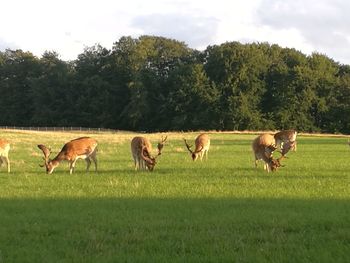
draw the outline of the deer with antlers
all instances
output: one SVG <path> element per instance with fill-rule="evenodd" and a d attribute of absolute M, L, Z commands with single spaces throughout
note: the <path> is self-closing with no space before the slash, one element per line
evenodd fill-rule
<path fill-rule="evenodd" d="M 9 153 L 10 148 L 10 144 L 7 140 L 3 139 L 0 139 L 0 166 L 4 163 L 6 163 L 7 167 L 7 172 L 10 173 L 10 163 L 8 155 Z"/>
<path fill-rule="evenodd" d="M 202 161 L 204 154 L 206 157 L 206 161 L 208 158 L 208 153 L 210 146 L 210 139 L 208 135 L 206 134 L 200 134 L 195 140 L 195 149 L 193 150 L 191 150 L 192 145 L 191 147 L 187 142 L 185 138 L 184 141 L 187 148 L 191 155 L 193 161 L 196 161 L 198 158 L 199 157 L 201 161 Z"/>
<path fill-rule="evenodd" d="M 146 170 L 153 171 L 154 168 L 157 163 L 156 160 L 162 153 L 162 150 L 167 139 L 166 135 L 163 139 L 163 135 L 157 146 L 158 150 L 158 154 L 157 155 L 153 157 L 151 156 L 152 148 L 151 142 L 146 138 L 141 136 L 137 136 L 132 139 L 131 144 L 131 148 L 132 156 L 134 160 L 135 170 Z"/>
<path fill-rule="evenodd" d="M 283 167 L 283 165 L 281 165 L 281 160 L 286 157 L 281 152 L 282 156 L 281 157 L 277 159 L 273 159 L 273 153 L 277 148 L 275 139 L 273 135 L 269 134 L 262 134 L 253 140 L 252 147 L 255 159 L 255 167 L 257 167 L 257 164 L 258 160 L 262 160 L 264 163 L 264 169 L 268 172 L 272 171 L 276 171 L 279 167 Z"/>
<path fill-rule="evenodd" d="M 284 131 L 277 132 L 274 136 L 276 143 L 276 144 L 282 151 L 282 155 L 288 154 L 289 150 L 297 151 L 297 143 L 296 141 L 297 133 L 295 130 L 282 130 Z"/>
<path fill-rule="evenodd" d="M 40 167 L 46 167 L 47 174 L 51 174 L 54 170 L 59 164 L 60 162 L 65 161 L 69 161 L 70 174 L 72 174 L 74 170 L 76 161 L 79 159 L 85 159 L 87 166 L 87 172 L 93 160 L 95 167 L 95 171 L 97 171 L 97 160 L 96 156 L 97 152 L 97 141 L 89 137 L 81 137 L 66 143 L 61 150 L 54 159 L 49 159 L 50 153 L 51 155 L 51 150 L 42 144 L 38 145 L 38 148 L 41 149 L 44 155 L 44 159 L 45 163 Z"/>

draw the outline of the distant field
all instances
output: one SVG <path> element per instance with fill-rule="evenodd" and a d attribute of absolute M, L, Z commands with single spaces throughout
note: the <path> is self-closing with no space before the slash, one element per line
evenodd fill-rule
<path fill-rule="evenodd" d="M 289 152 L 289 158 L 284 161 L 285 166 L 277 172 L 268 174 L 260 167 L 255 170 L 250 144 L 256 135 L 248 134 L 210 133 L 211 145 L 208 162 L 192 161 L 183 143 L 182 137 L 192 142 L 198 133 L 167 133 L 168 141 L 154 173 L 134 171 L 129 145 L 134 133 L 95 133 L 0 131 L 0 137 L 10 140 L 13 146 L 10 154 L 12 172 L 8 176 L 4 167 L 0 167 L 0 263 L 17 262 L 294 262 L 350 262 L 350 149 L 345 138 L 299 136 L 298 141 L 298 152 Z M 36 145 L 40 143 L 50 146 L 54 154 L 69 140 L 86 135 L 96 138 L 99 143 L 99 173 L 85 173 L 85 161 L 78 161 L 74 175 L 69 175 L 67 163 L 61 164 L 52 175 L 45 175 L 45 169 L 38 166 L 43 162 L 42 154 Z M 162 134 L 143 134 L 153 141 L 154 148 Z"/>

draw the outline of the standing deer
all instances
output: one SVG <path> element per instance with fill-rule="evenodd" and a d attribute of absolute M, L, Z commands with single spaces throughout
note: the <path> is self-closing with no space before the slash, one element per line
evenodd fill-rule
<path fill-rule="evenodd" d="M 3 139 L 0 139 L 0 165 L 1 167 L 2 163 L 6 163 L 7 167 L 7 172 L 10 173 L 10 163 L 8 155 L 10 148 L 10 144 L 7 140 Z"/>
<path fill-rule="evenodd" d="M 94 163 L 95 167 L 95 171 L 97 171 L 97 161 L 96 157 L 97 151 L 97 141 L 89 137 L 81 137 L 66 143 L 58 154 L 53 160 L 49 159 L 49 155 L 51 154 L 51 150 L 42 144 L 38 145 L 38 148 L 41 149 L 44 155 L 44 161 L 45 161 L 44 165 L 39 165 L 42 167 L 46 166 L 46 173 L 50 175 L 59 164 L 60 162 L 65 161 L 69 161 L 70 174 L 72 174 L 74 170 L 76 161 L 79 159 L 85 159 L 87 166 L 86 170 L 88 171 L 91 164 L 91 159 Z"/>
<path fill-rule="evenodd" d="M 297 145 L 296 141 L 297 133 L 295 130 L 285 130 L 283 131 L 278 132 L 274 135 L 275 141 L 276 139 L 276 144 L 282 151 L 282 155 L 284 155 L 288 153 L 291 148 L 294 151 L 298 150 L 297 149 Z"/>
<path fill-rule="evenodd" d="M 284 157 L 283 153 L 281 157 L 277 159 L 273 159 L 273 155 L 272 157 L 273 152 L 277 149 L 276 144 L 276 142 L 274 136 L 270 134 L 262 134 L 253 140 L 252 147 L 255 159 L 255 167 L 257 167 L 257 164 L 258 160 L 262 160 L 264 163 L 264 169 L 268 172 L 277 170 L 278 168 L 282 166 L 280 162 L 285 156 Z"/>
<path fill-rule="evenodd" d="M 210 139 L 208 135 L 206 134 L 200 134 L 195 140 L 195 149 L 193 152 L 191 149 L 192 146 L 189 145 L 185 139 L 184 140 L 186 146 L 192 157 L 193 161 L 196 161 L 199 156 L 201 161 L 202 161 L 204 154 L 206 157 L 206 161 L 208 158 L 208 153 L 210 146 Z"/>
<path fill-rule="evenodd" d="M 161 141 L 160 141 L 157 146 L 158 150 L 158 154 L 154 157 L 151 156 L 152 149 L 152 145 L 148 139 L 144 137 L 137 136 L 132 139 L 131 144 L 131 149 L 132 155 L 134 160 L 135 170 L 146 170 L 153 171 L 154 168 L 157 162 L 156 161 L 157 157 L 161 155 L 164 144 L 167 139 L 167 135 L 164 139 L 162 135 Z"/>

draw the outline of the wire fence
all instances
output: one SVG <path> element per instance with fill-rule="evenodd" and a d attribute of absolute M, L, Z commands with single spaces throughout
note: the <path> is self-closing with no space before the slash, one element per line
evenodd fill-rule
<path fill-rule="evenodd" d="M 77 127 L 28 127 L 8 126 L 0 126 L 0 129 L 5 130 L 14 130 L 33 131 L 80 131 L 99 132 L 109 132 L 114 133 L 119 131 L 119 130 L 103 128 L 97 128 Z"/>
<path fill-rule="evenodd" d="M 88 132 L 97 132 L 95 133 L 102 132 L 115 133 L 126 132 L 130 132 L 132 131 L 119 130 L 115 129 L 103 128 L 79 127 L 38 127 L 30 126 L 32 127 L 10 126 L 0 126 L 0 130 L 12 130 L 35 131 L 57 131 Z M 275 131 L 202 131 L 200 132 L 217 133 L 242 134 L 253 134 L 270 133 L 274 133 L 278 130 Z M 317 133 L 309 133 L 299 132 L 297 136 L 312 136 L 321 137 L 325 136 L 332 137 L 343 137 L 350 138 L 349 134 L 343 134 L 337 133 L 339 134 Z M 148 133 L 145 131 L 138 131 L 138 133 Z M 349 140 L 349 146 L 350 144 L 350 139 Z M 183 131 L 178 131 L 181 132 Z"/>

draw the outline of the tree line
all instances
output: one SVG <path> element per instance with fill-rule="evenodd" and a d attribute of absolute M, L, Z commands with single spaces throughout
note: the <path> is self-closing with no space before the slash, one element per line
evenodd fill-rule
<path fill-rule="evenodd" d="M 30 53 L 19 50 L 6 50 L 0 53 L 0 126 L 75 126 L 145 131 L 192 130 L 252 130 L 283 129 L 295 128 L 299 131 L 317 132 L 350 133 L 350 66 L 340 64 L 323 54 L 315 53 L 308 56 L 296 50 L 266 43 L 242 44 L 238 42 L 229 42 L 218 45 L 209 46 L 203 51 L 192 49 L 182 42 L 172 39 L 155 36 L 142 36 L 137 38 L 122 37 L 109 49 L 97 45 L 87 48 L 73 61 L 62 61 L 56 52 L 46 52 L 39 58 Z"/>

